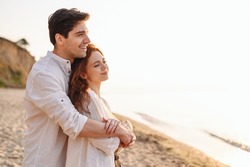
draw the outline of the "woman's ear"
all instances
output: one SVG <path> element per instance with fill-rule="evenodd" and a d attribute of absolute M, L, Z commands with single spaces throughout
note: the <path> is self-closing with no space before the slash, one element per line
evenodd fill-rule
<path fill-rule="evenodd" d="M 87 79 L 87 75 L 85 73 L 81 73 L 80 76 L 82 79 Z"/>

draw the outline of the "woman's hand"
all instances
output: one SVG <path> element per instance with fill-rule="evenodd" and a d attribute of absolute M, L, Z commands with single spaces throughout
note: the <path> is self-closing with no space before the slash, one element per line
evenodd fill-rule
<path fill-rule="evenodd" d="M 107 119 L 103 118 L 103 122 L 105 122 L 106 123 L 104 128 L 105 128 L 107 134 L 114 133 L 116 129 L 120 122 L 119 120 L 108 118 L 110 119 Z"/>
<path fill-rule="evenodd" d="M 106 134 L 115 133 L 116 129 L 118 129 L 117 133 L 121 135 L 119 137 L 121 141 L 121 146 L 124 148 L 130 147 L 130 146 L 134 145 L 135 141 L 136 141 L 136 137 L 133 131 L 133 127 L 131 123 L 129 121 L 125 121 L 121 122 L 119 120 L 115 119 L 110 119 L 112 118 L 107 119 L 103 118 L 103 122 L 105 122 L 106 123 L 104 128 L 106 129 Z"/>

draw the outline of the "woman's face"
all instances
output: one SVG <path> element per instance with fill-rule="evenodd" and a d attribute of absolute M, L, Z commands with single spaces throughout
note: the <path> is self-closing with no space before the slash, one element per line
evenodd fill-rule
<path fill-rule="evenodd" d="M 88 60 L 86 68 L 86 78 L 88 82 L 93 83 L 100 83 L 108 79 L 108 65 L 107 65 L 103 55 L 99 52 L 97 51 L 93 51 L 91 54 L 91 55 Z"/>

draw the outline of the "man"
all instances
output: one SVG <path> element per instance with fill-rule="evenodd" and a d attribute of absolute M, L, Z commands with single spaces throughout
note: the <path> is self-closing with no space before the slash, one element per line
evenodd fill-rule
<path fill-rule="evenodd" d="M 59 9 L 49 17 L 49 30 L 50 40 L 54 47 L 53 51 L 48 51 L 46 56 L 37 61 L 30 72 L 26 85 L 26 91 L 24 99 L 26 111 L 26 121 L 27 129 L 25 133 L 24 150 L 24 156 L 23 167 L 65 167 L 66 152 L 68 136 L 72 138 L 81 137 L 119 137 L 122 143 L 126 146 L 133 144 L 135 136 L 132 130 L 128 128 L 122 123 L 117 123 L 117 121 L 109 119 L 106 123 L 96 121 L 88 118 L 82 115 L 75 109 L 67 95 L 68 87 L 68 82 L 71 70 L 71 64 L 75 58 L 82 58 L 86 56 L 86 50 L 87 46 L 90 42 L 88 35 L 88 30 L 85 23 L 89 19 L 89 14 L 81 12 L 75 9 Z"/>

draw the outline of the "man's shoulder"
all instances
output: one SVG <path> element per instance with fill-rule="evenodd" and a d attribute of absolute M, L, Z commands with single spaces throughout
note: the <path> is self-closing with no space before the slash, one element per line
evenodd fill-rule
<path fill-rule="evenodd" d="M 56 64 L 53 64 L 53 63 L 49 61 L 45 61 L 41 59 L 37 61 L 33 66 L 30 72 L 29 76 L 34 79 L 37 78 L 49 78 L 47 77 L 52 78 L 58 78 L 56 77 L 60 76 L 60 68 L 58 68 Z"/>
<path fill-rule="evenodd" d="M 59 69 L 58 65 L 57 64 L 50 56 L 47 55 L 41 58 L 33 65 L 33 69 L 32 70 L 41 72 L 50 73 L 57 70 L 58 69 Z"/>

